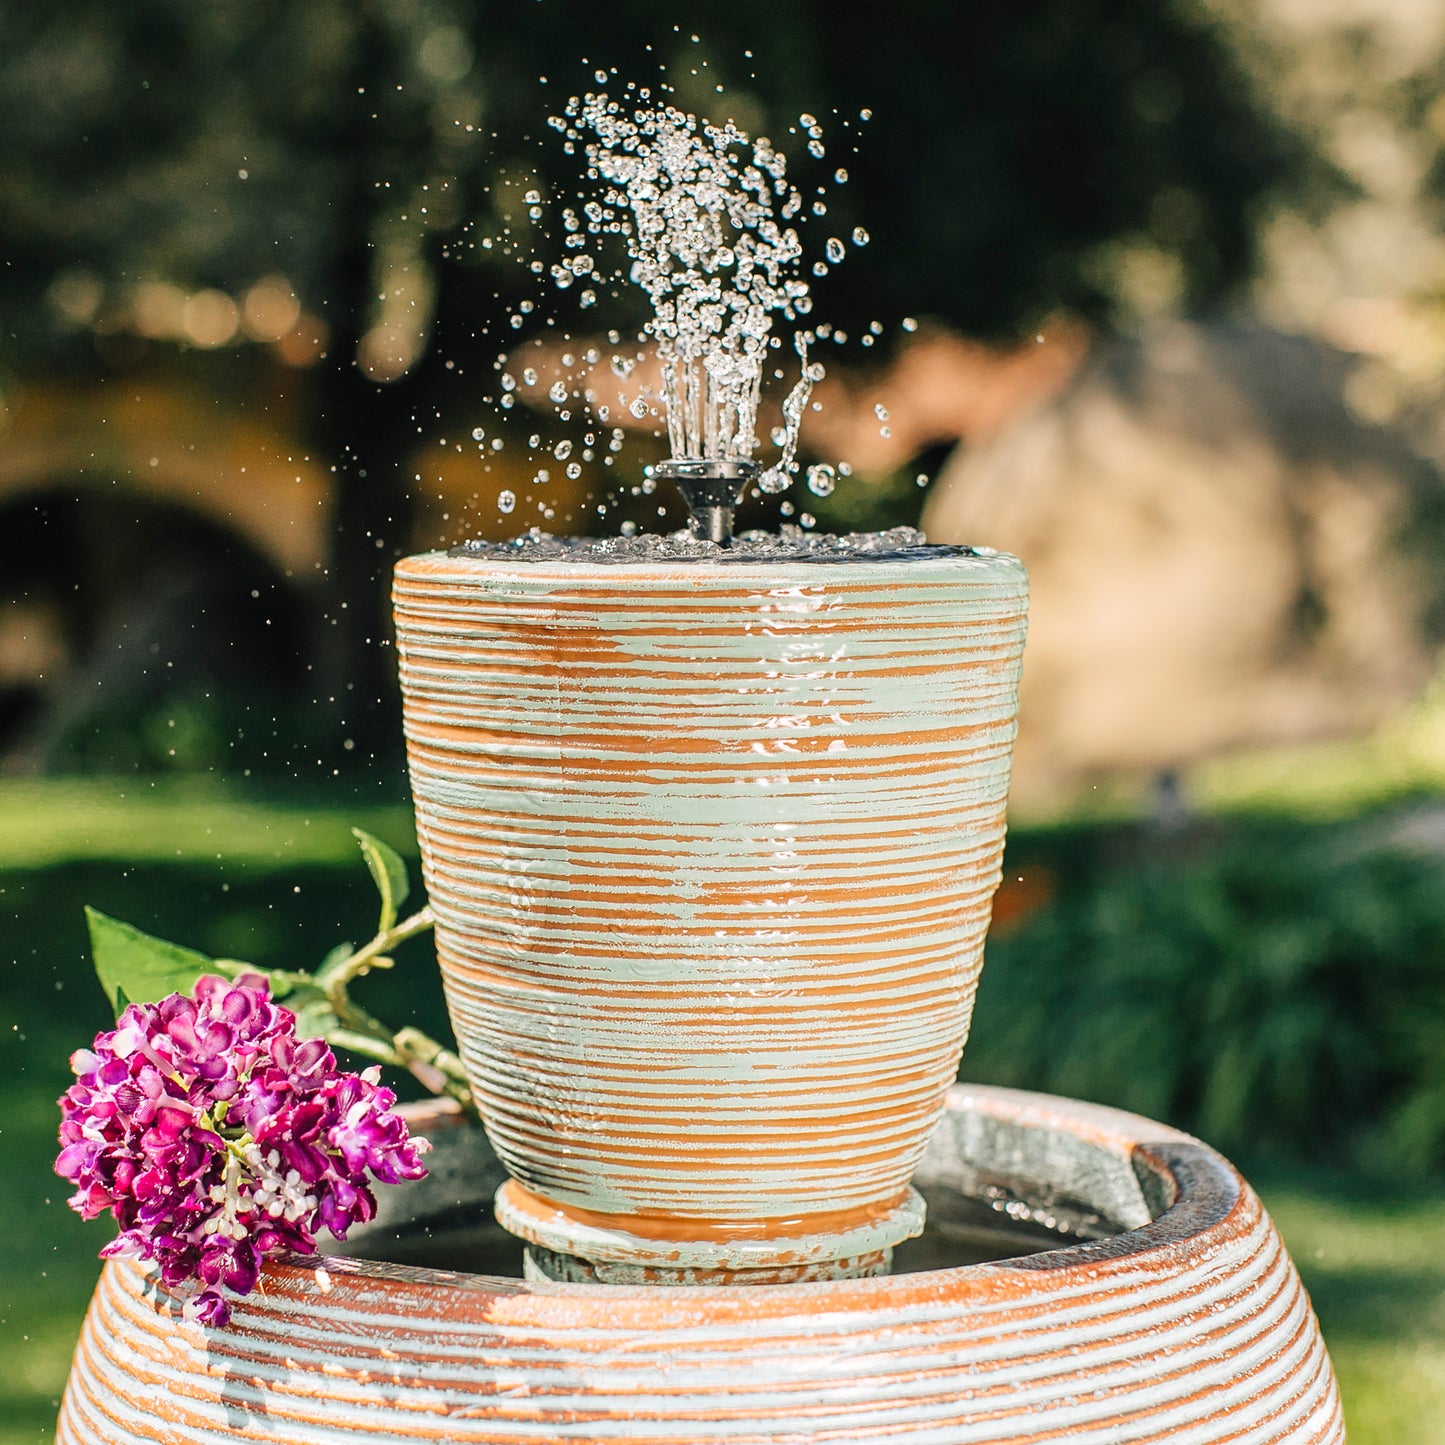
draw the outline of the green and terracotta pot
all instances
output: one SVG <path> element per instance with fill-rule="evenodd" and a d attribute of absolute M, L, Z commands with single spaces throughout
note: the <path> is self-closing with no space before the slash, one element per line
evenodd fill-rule
<path fill-rule="evenodd" d="M 939 1116 L 965 1041 L 1000 864 L 1027 604 L 1026 574 L 1015 557 L 932 548 L 911 558 L 751 564 L 533 562 L 434 552 L 399 564 L 394 595 L 407 744 L 421 847 L 451 1017 L 488 1132 L 512 1179 L 498 1195 L 498 1218 L 535 1245 L 534 1263 L 563 1277 L 759 1281 L 866 1274 L 885 1268 L 890 1247 L 922 1227 L 922 1205 L 908 1182 Z"/>

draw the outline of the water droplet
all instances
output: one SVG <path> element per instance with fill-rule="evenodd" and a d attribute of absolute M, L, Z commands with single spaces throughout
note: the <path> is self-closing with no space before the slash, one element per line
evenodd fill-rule
<path fill-rule="evenodd" d="M 924 488 L 928 485 L 929 479 L 926 473 L 919 473 L 915 479 L 917 487 Z"/>
<path fill-rule="evenodd" d="M 870 238 L 869 234 L 865 228 L 861 226 L 856 226 L 852 233 L 852 240 L 855 245 L 860 247 L 865 246 L 869 243 Z"/>
<path fill-rule="evenodd" d="M 529 189 L 524 196 L 525 203 L 530 206 L 537 206 L 541 204 L 542 197 L 539 191 L 535 189 Z"/>
<path fill-rule="evenodd" d="M 517 502 L 516 494 L 510 490 L 503 490 L 498 494 L 497 503 L 499 511 L 505 514 L 509 514 L 515 509 Z"/>
<path fill-rule="evenodd" d="M 764 493 L 777 494 L 784 492 L 790 486 L 790 478 L 786 473 L 776 468 L 769 468 L 761 473 L 758 479 L 758 486 Z"/>
<path fill-rule="evenodd" d="M 572 462 L 567 465 L 565 470 L 568 478 L 574 480 L 580 478 L 582 471 L 582 467 L 580 463 Z"/>
<path fill-rule="evenodd" d="M 565 439 L 558 442 L 553 449 L 554 456 L 559 460 L 564 460 L 571 455 L 573 448 L 573 442 Z"/>
<path fill-rule="evenodd" d="M 625 537 L 633 537 L 637 535 L 638 529 L 636 522 L 630 520 L 626 520 L 621 523 L 620 528 L 621 534 Z"/>
<path fill-rule="evenodd" d="M 907 332 L 916 332 L 919 324 L 917 320 L 911 316 L 903 318 L 901 325 L 903 330 Z"/>
<path fill-rule="evenodd" d="M 825 253 L 828 261 L 834 264 L 842 263 L 846 254 L 843 242 L 838 237 L 832 237 L 827 240 L 825 247 Z"/>
<path fill-rule="evenodd" d="M 815 464 L 806 470 L 806 483 L 809 491 L 820 497 L 826 497 L 832 494 L 836 485 L 836 472 L 832 466 L 825 464 Z"/>
<path fill-rule="evenodd" d="M 834 182 L 840 185 L 847 183 L 848 178 L 848 173 L 845 168 L 839 167 L 834 174 Z"/>
<path fill-rule="evenodd" d="M 481 442 L 485 437 L 485 430 L 481 427 L 475 427 L 471 434 L 474 441 Z"/>
<path fill-rule="evenodd" d="M 881 421 L 887 421 L 890 416 L 888 409 L 881 403 L 876 403 L 873 410 L 876 417 Z"/>
<path fill-rule="evenodd" d="M 647 415 L 649 410 L 648 404 L 646 400 L 640 397 L 635 399 L 630 405 L 629 410 L 633 417 L 640 419 Z"/>
<path fill-rule="evenodd" d="M 788 433 L 786 428 L 782 426 L 775 426 L 771 429 L 770 436 L 771 441 L 774 446 L 781 447 L 785 445 L 788 439 Z"/>
<path fill-rule="evenodd" d="M 808 142 L 807 150 L 815 159 L 822 159 L 825 154 L 825 148 L 822 142 L 816 139 L 813 139 Z"/>
<path fill-rule="evenodd" d="M 559 380 L 550 387 L 548 394 L 550 399 L 555 403 L 560 404 L 566 402 L 568 395 L 568 389 L 565 382 Z"/>
<path fill-rule="evenodd" d="M 550 471 L 545 468 L 540 468 L 534 474 L 533 481 L 535 485 L 546 485 L 550 480 Z"/>
<path fill-rule="evenodd" d="M 534 368 L 528 367 L 523 370 L 522 375 L 522 381 L 528 388 L 535 387 L 538 383 L 538 374 Z"/>

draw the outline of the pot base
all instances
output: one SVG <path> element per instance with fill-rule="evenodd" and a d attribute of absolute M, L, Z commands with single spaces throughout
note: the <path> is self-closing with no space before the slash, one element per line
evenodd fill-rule
<path fill-rule="evenodd" d="M 605 1214 L 559 1205 L 508 1179 L 495 1194 L 494 1211 L 498 1223 L 533 1247 L 527 1251 L 536 1278 L 588 1283 L 702 1285 L 778 1284 L 871 1277 L 888 1272 L 891 1246 L 922 1233 L 927 1209 L 917 1190 L 908 1187 L 901 1198 L 878 1208 L 845 1211 L 834 1215 L 747 1220 L 710 1220 L 677 1216 L 658 1218 Z"/>

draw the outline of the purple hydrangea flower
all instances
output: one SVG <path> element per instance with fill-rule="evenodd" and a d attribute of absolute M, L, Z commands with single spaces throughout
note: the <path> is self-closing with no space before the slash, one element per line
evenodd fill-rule
<path fill-rule="evenodd" d="M 370 1179 L 391 1184 L 423 1177 L 426 1140 L 412 1138 L 375 1066 L 359 1074 L 341 1072 L 323 1040 L 296 1038 L 294 1013 L 271 1000 L 266 979 L 250 973 L 230 982 L 211 976 L 198 981 L 194 998 L 175 993 L 155 1004 L 127 1006 L 116 1027 L 70 1059 L 77 1080 L 63 1096 L 57 1172 L 77 1187 L 68 1203 L 87 1220 L 110 1211 L 121 1231 L 100 1253 L 155 1260 L 165 1286 L 187 1293 L 185 1313 L 207 1325 L 223 1326 L 230 1316 L 227 1294 L 244 1295 L 256 1284 L 262 1256 L 278 1249 L 314 1254 L 316 1233 L 324 1227 L 338 1238 L 375 1215 Z"/>

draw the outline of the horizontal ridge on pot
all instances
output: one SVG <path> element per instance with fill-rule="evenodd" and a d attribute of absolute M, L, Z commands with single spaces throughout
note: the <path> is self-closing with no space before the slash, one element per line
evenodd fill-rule
<path fill-rule="evenodd" d="M 1016 558 L 986 553 L 828 564 L 710 565 L 519 562 L 431 553 L 399 564 L 394 593 L 408 751 L 422 850 L 447 995 L 464 1060 L 498 1154 L 527 1189 L 562 1208 L 736 1222 L 810 1215 L 879 1205 L 900 1198 L 958 1067 L 999 870 L 1026 608 L 1026 577 Z"/>

